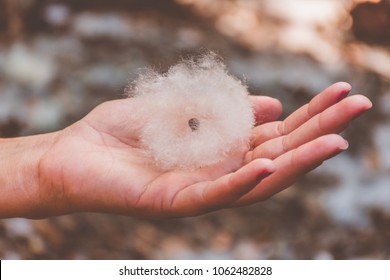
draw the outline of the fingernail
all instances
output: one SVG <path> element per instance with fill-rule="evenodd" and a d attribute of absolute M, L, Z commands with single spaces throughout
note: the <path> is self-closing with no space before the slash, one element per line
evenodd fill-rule
<path fill-rule="evenodd" d="M 340 146 L 341 151 L 342 150 L 347 150 L 349 146 L 349 144 L 346 140 L 342 146 Z"/>
<path fill-rule="evenodd" d="M 340 92 L 338 97 L 337 98 L 337 102 L 341 101 L 342 100 L 351 92 L 351 88 L 346 88 L 344 89 Z"/>
<path fill-rule="evenodd" d="M 260 176 L 263 176 L 264 178 L 270 175 L 276 171 L 276 167 L 273 165 L 271 166 L 269 166 L 265 169 L 267 170 L 264 170 Z"/>

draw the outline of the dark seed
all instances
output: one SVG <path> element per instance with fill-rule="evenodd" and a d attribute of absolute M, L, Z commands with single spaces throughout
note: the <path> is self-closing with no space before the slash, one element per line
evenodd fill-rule
<path fill-rule="evenodd" d="M 200 121 L 196 118 L 191 118 L 188 122 L 188 124 L 192 131 L 198 130 L 199 129 Z"/>

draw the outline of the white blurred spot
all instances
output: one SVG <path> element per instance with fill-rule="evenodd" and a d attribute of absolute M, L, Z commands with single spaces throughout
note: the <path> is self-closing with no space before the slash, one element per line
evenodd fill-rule
<path fill-rule="evenodd" d="M 34 229 L 32 225 L 31 221 L 21 218 L 14 218 L 12 219 L 8 219 L 4 220 L 4 224 L 6 229 L 6 231 L 9 235 L 21 237 L 25 237 L 30 235 L 34 233 Z"/>
<path fill-rule="evenodd" d="M 322 166 L 317 171 L 327 172 L 338 175 L 340 179 L 338 186 L 322 195 L 322 205 L 325 211 L 337 222 L 357 227 L 365 227 L 369 225 L 369 220 L 368 211 L 373 208 L 380 208 L 390 212 L 390 174 L 385 172 L 380 172 L 372 174 L 365 168 L 361 161 L 357 160 L 346 155 L 340 155 L 332 160 L 331 164 L 326 163 Z"/>
<path fill-rule="evenodd" d="M 68 23 L 70 14 L 69 8 L 66 6 L 62 4 L 58 3 L 54 3 L 52 4 L 51 4 L 46 7 L 44 16 L 49 23 L 55 26 L 62 26 Z"/>
<path fill-rule="evenodd" d="M 33 50 L 19 44 L 14 44 L 6 56 L 4 63 L 4 73 L 10 78 L 28 87 L 31 87 L 37 89 L 41 89 L 47 86 L 54 76 L 56 71 L 55 65 L 50 56 L 45 56 L 35 52 Z"/>
<path fill-rule="evenodd" d="M 58 126 L 62 119 L 63 118 L 62 113 L 62 109 L 61 104 L 52 100 L 46 98 L 38 101 L 29 108 L 30 110 L 29 121 L 28 123 L 30 128 L 33 128 L 33 130 L 47 130 L 52 129 Z"/>
<path fill-rule="evenodd" d="M 124 17 L 121 17 L 114 14 L 108 14 L 98 15 L 90 13 L 83 13 L 76 17 L 73 23 L 73 28 L 76 33 L 82 36 L 89 37 L 94 37 L 99 36 L 117 38 L 115 37 L 127 38 L 131 32 L 130 26 Z"/>

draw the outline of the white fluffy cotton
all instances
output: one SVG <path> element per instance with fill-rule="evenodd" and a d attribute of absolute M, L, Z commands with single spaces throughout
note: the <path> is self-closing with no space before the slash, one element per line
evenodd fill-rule
<path fill-rule="evenodd" d="M 184 61 L 171 67 L 166 73 L 162 74 L 152 71 L 140 76 L 137 80 L 130 85 L 127 94 L 133 98 L 137 108 L 136 112 L 143 124 L 140 139 L 142 146 L 160 168 L 165 169 L 181 168 L 188 169 L 193 169 L 214 164 L 234 155 L 235 160 L 241 160 L 248 147 L 248 140 L 254 121 L 252 108 L 248 98 L 247 88 L 240 81 L 228 74 L 225 65 L 213 54 L 207 54 L 200 57 Z"/>

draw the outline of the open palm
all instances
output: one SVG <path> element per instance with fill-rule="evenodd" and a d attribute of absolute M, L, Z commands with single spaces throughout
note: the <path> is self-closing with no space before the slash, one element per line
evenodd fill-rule
<path fill-rule="evenodd" d="M 86 211 L 102 212 L 151 217 L 169 217 L 192 216 L 223 208 L 239 206 L 251 204 L 267 198 L 289 186 L 301 176 L 346 148 L 346 141 L 338 135 L 353 118 L 371 107 L 370 101 L 365 97 L 358 95 L 345 98 L 351 87 L 346 83 L 337 83 L 318 95 L 309 103 L 296 111 L 283 121 L 274 121 L 281 115 L 281 106 L 277 100 L 266 97 L 251 97 L 257 122 L 252 134 L 252 149 L 245 155 L 245 161 L 239 166 L 228 160 L 213 166 L 193 171 L 178 170 L 162 171 L 147 163 L 148 160 L 140 148 L 139 135 L 143 125 L 132 116 L 132 99 L 110 101 L 102 104 L 89 113 L 86 117 L 56 134 L 54 143 L 42 159 L 40 166 L 41 192 L 50 203 L 53 215 L 73 212 Z"/>

